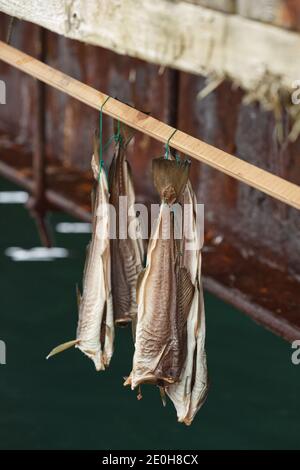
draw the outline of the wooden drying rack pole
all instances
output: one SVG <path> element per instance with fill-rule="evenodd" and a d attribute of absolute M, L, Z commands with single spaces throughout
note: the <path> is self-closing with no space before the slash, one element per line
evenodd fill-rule
<path fill-rule="evenodd" d="M 189 135 L 181 131 L 177 130 L 170 142 L 171 147 L 228 175 L 281 201 L 295 208 L 300 209 L 300 187 L 238 158 Z M 99 110 L 108 96 L 83 83 L 0 41 L 0 59 L 51 86 L 75 98 L 93 108 Z M 111 97 L 102 109 L 104 113 L 125 123 L 139 131 L 165 144 L 175 129 L 160 121 L 137 110 Z"/>

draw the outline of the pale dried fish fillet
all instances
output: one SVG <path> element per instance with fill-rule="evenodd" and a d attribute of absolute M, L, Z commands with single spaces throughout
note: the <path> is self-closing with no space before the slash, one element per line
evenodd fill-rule
<path fill-rule="evenodd" d="M 97 371 L 103 370 L 108 366 L 113 353 L 114 333 L 114 328 L 111 287 L 109 229 L 110 218 L 109 215 L 109 196 L 107 180 L 104 170 L 100 171 L 99 165 L 97 160 L 98 150 L 95 142 L 95 149 L 92 161 L 92 167 L 95 179 L 98 181 L 93 208 L 92 238 L 88 248 L 83 279 L 83 292 L 82 297 L 77 289 L 77 293 L 79 316 L 77 329 L 76 340 L 67 343 L 56 348 L 50 353 L 48 357 L 74 345 L 79 349 L 93 361 Z"/>
<path fill-rule="evenodd" d="M 189 163 L 173 165 L 172 160 L 156 159 L 153 163 L 153 169 L 154 181 L 162 199 L 158 221 L 148 248 L 146 269 L 138 280 L 138 314 L 136 331 L 135 352 L 133 360 L 133 370 L 124 385 L 131 384 L 132 389 L 142 383 L 152 383 L 160 385 L 176 382 L 179 378 L 185 358 L 186 348 L 186 317 L 193 294 L 193 286 L 189 286 L 189 278 L 184 267 L 180 266 L 174 235 L 174 222 L 169 204 L 173 204 L 180 195 L 188 178 Z M 178 282 L 182 282 L 182 286 L 178 286 Z"/>
<path fill-rule="evenodd" d="M 109 170 L 110 203 L 114 206 L 116 213 L 116 238 L 112 238 L 110 243 L 111 249 L 112 283 L 113 306 L 115 319 L 116 324 L 126 324 L 136 317 L 137 313 L 136 294 L 136 284 L 138 275 L 143 268 L 144 252 L 144 246 L 143 241 L 139 232 L 139 223 L 134 211 L 135 197 L 130 167 L 126 157 L 126 147 L 132 136 L 132 130 L 123 124 L 120 124 L 120 137 L 116 147 L 115 154 Z M 120 214 L 121 198 L 124 202 L 126 197 L 127 199 L 125 207 L 126 213 Z M 120 227 L 120 220 L 122 224 L 126 219 L 126 227 Z"/>
<path fill-rule="evenodd" d="M 184 192 L 183 201 L 189 209 L 188 219 L 190 224 L 190 234 L 194 240 L 198 245 L 192 250 L 187 250 L 184 248 L 187 241 L 183 236 L 183 263 L 190 273 L 195 289 L 194 295 L 187 321 L 187 353 L 186 358 L 179 381 L 166 387 L 166 393 L 173 402 L 177 412 L 178 421 L 190 425 L 194 417 L 206 398 L 208 386 L 206 357 L 205 348 L 205 314 L 203 298 L 203 293 L 201 281 L 201 253 L 195 218 L 196 210 L 196 198 L 189 181 Z"/>
<path fill-rule="evenodd" d="M 194 351 L 194 368 L 192 378 L 190 402 L 188 412 L 185 416 L 183 421 L 187 425 L 191 424 L 196 414 L 203 404 L 206 398 L 208 390 L 208 382 L 207 365 L 205 347 L 205 334 L 206 330 L 205 321 L 205 314 L 203 298 L 203 290 L 199 280 L 199 305 L 200 317 L 198 323 L 198 331 L 196 334 L 197 341 L 196 348 L 196 354 Z M 200 271 L 199 276 L 200 278 Z"/>

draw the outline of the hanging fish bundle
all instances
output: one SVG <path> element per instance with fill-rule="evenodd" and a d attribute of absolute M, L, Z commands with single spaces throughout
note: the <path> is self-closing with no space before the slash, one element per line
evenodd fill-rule
<path fill-rule="evenodd" d="M 83 295 L 77 291 L 79 315 L 76 338 L 53 349 L 48 357 L 74 346 L 79 349 L 93 361 L 97 371 L 105 369 L 109 364 L 113 353 L 114 341 L 114 324 L 125 325 L 132 321 L 135 346 L 132 370 L 124 385 L 130 385 L 133 390 L 143 384 L 158 385 L 164 405 L 168 395 L 176 408 L 178 421 L 189 425 L 206 398 L 207 388 L 207 373 L 205 347 L 205 318 L 201 276 L 201 257 L 200 242 L 196 224 L 196 198 L 188 179 L 190 162 L 171 158 L 153 159 L 153 172 L 154 184 L 161 198 L 159 216 L 148 246 L 146 266 L 143 270 L 144 249 L 139 223 L 134 209 L 135 197 L 130 167 L 126 157 L 126 148 L 132 136 L 132 129 L 118 122 L 115 126 L 115 152 L 109 171 L 109 187 L 105 173 L 102 169 L 102 150 L 98 164 L 98 140 L 95 135 L 92 168 L 97 185 L 93 202 L 92 237 L 88 248 L 83 278 Z M 177 215 L 178 205 L 181 209 L 180 227 Z M 112 219 L 111 206 L 115 210 Z M 180 237 L 175 236 L 179 228 Z"/>
<path fill-rule="evenodd" d="M 179 165 L 174 161 L 170 161 L 162 158 L 153 160 L 153 168 L 154 182 L 162 200 L 156 229 L 148 247 L 147 262 L 146 268 L 139 278 L 137 295 L 138 303 L 138 313 L 136 333 L 135 352 L 133 360 L 133 369 L 125 384 L 131 384 L 132 389 L 143 383 L 151 383 L 163 386 L 178 381 L 185 358 L 186 352 L 186 319 L 185 315 L 192 297 L 192 285 L 185 272 L 181 272 L 180 260 L 174 236 L 174 217 L 170 208 L 179 198 L 188 178 L 189 161 Z M 178 283 L 180 277 L 184 278 L 184 293 Z"/>
<path fill-rule="evenodd" d="M 136 293 L 136 284 L 138 275 L 142 269 L 144 254 L 144 247 L 142 242 L 138 220 L 134 211 L 135 196 L 129 164 L 126 159 L 126 148 L 132 137 L 132 129 L 118 123 L 114 125 L 119 131 L 115 134 L 116 140 L 115 151 L 109 173 L 110 195 L 108 189 L 108 184 L 105 172 L 99 165 L 98 160 L 99 148 L 97 134 L 94 139 L 94 154 L 92 160 L 92 168 L 95 178 L 98 182 L 93 203 L 92 239 L 88 248 L 83 278 L 83 295 L 77 292 L 79 316 L 76 339 L 63 344 L 53 349 L 47 357 L 50 357 L 73 346 L 79 349 L 94 361 L 96 370 L 103 370 L 108 366 L 113 353 L 114 333 L 114 324 L 126 324 L 135 319 L 137 314 Z M 126 203 L 122 210 L 121 198 Z M 125 224 L 121 229 L 120 224 L 125 219 Z M 116 212 L 111 214 L 111 205 Z M 112 228 L 113 222 L 115 222 L 114 234 Z"/>
<path fill-rule="evenodd" d="M 149 243 L 146 268 L 139 277 L 137 290 L 138 308 L 135 349 L 132 372 L 125 383 L 133 389 L 145 382 L 158 385 L 165 405 L 165 392 L 170 397 L 176 408 L 179 421 L 189 425 L 206 397 L 207 385 L 206 359 L 204 350 L 205 330 L 204 308 L 200 275 L 201 259 L 196 223 L 196 198 L 188 181 L 189 161 L 179 162 L 162 158 L 153 161 L 153 169 L 154 183 L 161 197 L 160 212 L 155 232 Z M 188 241 L 183 233 L 181 240 L 175 240 L 174 235 L 176 223 L 176 211 L 172 211 L 176 202 L 180 202 L 182 206 L 187 205 L 189 212 L 184 212 L 183 225 L 188 223 L 187 232 L 195 244 L 194 249 L 189 251 L 187 245 Z"/>
<path fill-rule="evenodd" d="M 205 320 L 205 314 L 202 283 L 201 278 L 201 245 L 196 223 L 196 197 L 189 181 L 185 189 L 182 199 L 182 203 L 184 207 L 184 224 L 189 224 L 183 232 L 182 243 L 182 261 L 183 265 L 187 270 L 194 288 L 194 294 L 187 320 L 187 353 L 179 381 L 166 388 L 166 392 L 172 401 L 176 409 L 179 422 L 183 422 L 187 425 L 191 424 L 197 412 L 205 401 L 208 388 L 207 368 L 205 348 L 205 335 L 206 331 Z M 187 243 L 192 244 L 192 249 L 187 249 Z M 187 240 L 186 231 L 189 236 Z"/>
<path fill-rule="evenodd" d="M 98 161 L 98 143 L 95 135 L 94 152 L 92 159 L 92 169 L 97 185 L 93 203 L 92 238 L 87 250 L 87 254 L 83 278 L 83 294 L 77 292 L 79 316 L 77 330 L 76 339 L 63 344 L 53 349 L 48 356 L 48 358 L 73 346 L 79 349 L 93 361 L 97 371 L 104 370 L 109 364 L 113 353 L 114 333 L 114 327 L 111 286 L 111 268 L 109 234 L 110 226 L 109 196 L 107 179 L 105 173 L 100 167 Z"/>
<path fill-rule="evenodd" d="M 110 244 L 111 250 L 111 269 L 112 287 L 113 307 L 115 322 L 120 325 L 125 325 L 135 319 L 137 314 L 136 291 L 137 278 L 143 267 L 144 253 L 144 245 L 139 231 L 140 227 L 134 209 L 135 197 L 130 166 L 126 158 L 126 148 L 133 135 L 133 130 L 124 124 L 115 123 L 115 132 L 117 143 L 114 155 L 109 172 L 110 203 L 115 209 L 115 219 L 116 223 L 115 232 L 115 236 L 111 238 Z"/>

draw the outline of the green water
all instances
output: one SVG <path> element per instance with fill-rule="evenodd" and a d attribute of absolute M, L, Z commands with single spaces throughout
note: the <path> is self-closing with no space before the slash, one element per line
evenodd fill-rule
<path fill-rule="evenodd" d="M 22 205 L 0 204 L 0 268 L 1 282 L 0 339 L 5 341 L 7 346 L 7 364 L 0 367 L 0 449 L 243 449 L 299 449 L 300 423 L 299 393 L 300 389 L 300 366 L 293 366 L 290 359 L 292 350 L 289 344 L 258 326 L 243 314 L 207 293 L 205 297 L 207 316 L 207 350 L 211 387 L 207 401 L 190 428 L 177 424 L 175 412 L 171 403 L 164 409 L 161 405 L 159 395 L 154 387 L 144 387 L 142 400 L 138 402 L 134 393 L 122 386 L 123 377 L 130 372 L 133 349 L 129 329 L 117 330 L 115 353 L 109 370 L 104 373 L 96 373 L 91 361 L 74 348 L 46 362 L 45 356 L 53 346 L 74 338 L 77 317 L 75 291 L 75 284 L 81 277 L 88 234 L 55 234 L 56 245 L 70 250 L 70 258 L 47 262 L 15 262 L 4 255 L 5 248 L 12 246 L 30 248 L 39 244 L 34 223 Z M 53 228 L 60 221 L 72 221 L 70 217 L 60 214 L 51 214 L 51 221 Z M 0 180 L 0 190 L 17 189 L 12 185 Z"/>

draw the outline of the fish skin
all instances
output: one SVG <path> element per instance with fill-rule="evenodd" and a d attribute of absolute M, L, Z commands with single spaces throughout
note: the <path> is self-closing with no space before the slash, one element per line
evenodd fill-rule
<path fill-rule="evenodd" d="M 120 219 L 119 198 L 127 195 L 128 201 L 128 205 L 127 209 L 134 206 L 135 198 L 130 167 L 126 157 L 126 147 L 132 136 L 132 132 L 127 126 L 121 125 L 121 141 L 117 144 L 114 157 L 109 170 L 110 203 L 114 206 L 116 213 L 116 238 L 111 240 L 110 244 L 111 250 L 111 267 L 113 310 L 116 324 L 125 325 L 130 322 L 137 314 L 136 291 L 136 284 L 138 275 L 143 268 L 144 250 L 144 245 L 142 240 L 138 235 L 135 240 L 129 236 L 123 239 L 118 236 L 120 227 L 119 223 Z M 130 223 L 134 228 L 136 234 L 139 229 L 139 224 L 135 214 L 128 213 L 126 231 Z"/>
<path fill-rule="evenodd" d="M 180 362 L 180 326 L 176 317 L 177 312 L 175 258 L 175 252 L 173 239 L 165 240 L 159 237 L 152 254 L 152 260 L 153 266 L 159 266 L 159 269 L 152 268 L 148 274 L 144 294 L 144 308 L 147 313 L 142 323 L 138 317 L 136 339 L 135 386 L 144 381 L 153 381 L 163 380 L 169 382 L 175 381 L 179 375 Z M 161 215 L 163 216 L 165 205 L 162 206 Z M 162 220 L 161 226 L 162 232 L 164 229 L 164 223 Z"/>
<path fill-rule="evenodd" d="M 204 302 L 203 297 L 203 289 L 200 280 L 200 271 L 199 273 L 198 285 L 199 295 L 198 299 L 199 301 L 198 311 L 200 311 L 198 326 L 198 330 L 196 334 L 197 342 L 196 350 L 194 353 L 194 364 L 195 364 L 192 376 L 191 393 L 188 412 L 185 416 L 182 422 L 183 422 L 187 425 L 191 425 L 194 418 L 199 409 L 200 409 L 206 400 L 209 386 L 208 382 L 207 361 L 205 349 L 205 335 L 206 331 Z"/>
<path fill-rule="evenodd" d="M 174 203 L 183 189 L 188 177 L 188 165 L 179 166 L 163 159 L 154 159 L 153 164 L 154 183 L 162 199 L 158 221 L 154 234 L 150 241 L 147 255 L 148 263 L 142 277 L 138 281 L 138 290 L 137 294 L 139 300 L 134 359 L 132 371 L 124 385 L 131 385 L 132 390 L 142 383 L 151 383 L 159 385 L 173 383 L 179 380 L 182 367 L 185 360 L 186 346 L 186 318 L 189 308 L 186 304 L 191 302 L 193 292 L 186 288 L 189 281 L 180 263 L 174 237 L 174 220 L 172 216 L 170 221 L 170 204 Z M 178 284 L 182 276 L 187 280 L 182 289 Z M 183 293 L 187 293 L 186 298 L 181 297 Z"/>
<path fill-rule="evenodd" d="M 166 393 L 172 401 L 176 409 L 177 413 L 178 421 L 190 426 L 197 412 L 203 404 L 206 398 L 208 389 L 208 383 L 207 366 L 205 348 L 205 336 L 206 332 L 205 321 L 205 313 L 203 295 L 203 290 L 201 280 L 201 251 L 199 247 L 195 250 L 186 250 L 183 248 L 183 264 L 190 273 L 192 282 L 195 286 L 194 294 L 187 321 L 187 353 L 186 358 L 179 381 L 166 387 Z M 189 204 L 190 218 L 195 239 L 197 235 L 195 216 L 195 210 L 196 198 L 189 181 L 185 189 L 182 203 Z M 183 247 L 186 240 L 183 237 Z"/>
<path fill-rule="evenodd" d="M 96 370 L 104 370 L 109 363 L 112 353 L 114 337 L 114 332 L 112 322 L 112 309 L 110 303 L 111 292 L 110 269 L 109 221 L 109 214 L 108 207 L 109 197 L 108 186 L 105 173 L 102 169 L 99 175 L 99 164 L 93 155 L 92 164 L 95 179 L 99 178 L 95 199 L 92 227 L 92 238 L 88 250 L 83 282 L 83 290 L 79 310 L 79 318 L 76 337 L 78 341 L 76 347 L 93 360 Z M 104 346 L 106 353 L 103 358 L 103 352 L 101 342 L 101 330 L 105 312 L 106 312 L 105 323 L 105 337 Z"/>
<path fill-rule="evenodd" d="M 92 237 L 87 249 L 86 259 L 83 277 L 83 291 L 81 296 L 77 288 L 78 314 L 78 323 L 77 327 L 76 340 L 56 348 L 50 353 L 48 357 L 69 347 L 74 346 L 80 350 L 92 360 L 97 371 L 103 370 L 108 366 L 113 353 L 114 335 L 113 308 L 112 310 L 110 261 L 109 224 L 109 210 L 108 206 L 109 198 L 108 186 L 106 176 L 103 170 L 99 172 L 99 164 L 97 160 L 98 153 L 95 149 L 92 161 L 92 169 L 95 178 L 98 182 L 93 205 Z"/>

